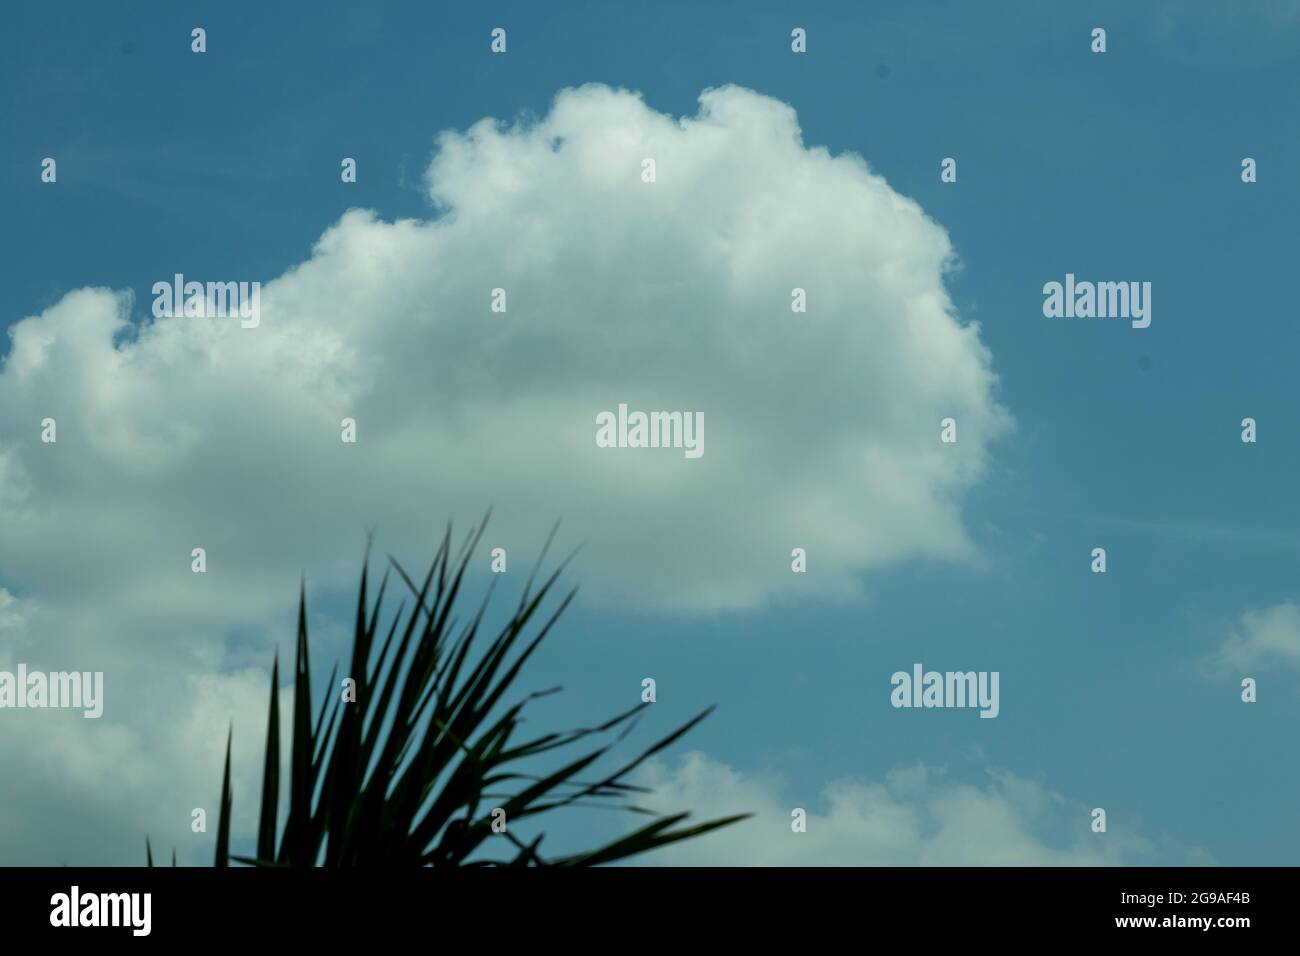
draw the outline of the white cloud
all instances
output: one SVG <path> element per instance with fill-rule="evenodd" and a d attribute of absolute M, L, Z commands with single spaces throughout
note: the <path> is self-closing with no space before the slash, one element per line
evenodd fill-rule
<path fill-rule="evenodd" d="M 646 861 L 680 865 L 832 866 L 1099 865 L 1149 864 L 1163 857 L 1182 863 L 1206 863 L 1209 858 L 1202 851 L 1187 851 L 1145 838 L 1111 817 L 1106 834 L 1091 832 L 1091 806 L 1072 802 L 1037 783 L 1004 771 L 990 770 L 983 784 L 949 781 L 944 771 L 919 765 L 890 771 L 880 783 L 841 778 L 815 789 L 791 784 L 779 775 L 745 774 L 698 752 L 690 752 L 673 765 L 659 760 L 649 765 L 638 782 L 654 789 L 654 796 L 639 803 L 662 812 L 691 808 L 693 822 L 749 811 L 754 817 L 697 839 L 665 848 Z M 792 810 L 798 806 L 807 811 L 806 832 L 792 831 Z"/>
<path fill-rule="evenodd" d="M 1300 670 L 1300 608 L 1296 603 L 1288 601 L 1259 611 L 1251 610 L 1243 613 L 1238 624 L 1215 652 L 1203 662 L 1213 671 L 1239 673 L 1278 666 Z"/>
<path fill-rule="evenodd" d="M 447 517 L 464 524 L 496 506 L 488 547 L 509 547 L 513 569 L 527 565 L 555 517 L 564 516 L 566 542 L 587 544 L 573 571 L 587 601 L 691 612 L 754 607 L 789 594 L 853 598 L 870 568 L 908 557 L 971 558 L 960 510 L 963 492 L 985 473 L 989 444 L 1010 426 L 978 328 L 958 321 L 943 283 L 953 252 L 945 231 L 856 157 L 804 146 L 790 107 L 736 86 L 705 92 L 698 116 L 674 121 L 628 93 L 593 85 L 560 93 L 550 114 L 530 126 L 480 122 L 465 133 L 443 133 L 427 176 L 437 218 L 392 222 L 352 209 L 320 238 L 310 259 L 279 277 L 188 274 L 199 281 L 263 280 L 261 326 L 244 330 L 236 319 L 154 318 L 127 292 L 88 287 L 17 323 L 0 375 L 0 580 L 31 603 L 15 642 L 33 667 L 106 671 L 107 712 L 103 720 L 58 726 L 30 713 L 0 747 L 5 767 L 39 767 L 53 747 L 68 793 L 111 804 L 142 829 L 174 816 L 178 791 L 210 793 L 229 715 L 264 694 L 224 647 L 232 633 L 268 645 L 291 631 L 291 601 L 304 568 L 317 588 L 352 585 L 366 528 L 395 555 L 426 555 Z M 635 408 L 698 411 L 706 416 L 706 455 L 694 461 L 675 451 L 597 449 L 595 415 L 623 401 Z M 939 443 L 939 421 L 957 418 L 959 443 Z M 808 550 L 809 574 L 789 572 L 793 546 Z M 790 313 L 791 288 L 807 289 L 809 313 Z M 359 444 L 340 442 L 341 418 L 357 419 Z M 509 313 L 489 311 L 490 289 L 507 289 Z M 190 550 L 207 549 L 209 573 L 190 573 Z M 57 419 L 58 443 L 40 442 L 40 421 Z M 656 158 L 658 182 L 641 183 L 641 159 Z M 169 280 L 179 263 L 157 262 L 157 279 Z M 260 732 L 250 728 L 243 754 L 260 748 Z"/>
<path fill-rule="evenodd" d="M 228 728 L 233 730 L 232 783 L 236 793 L 234 827 L 236 834 L 251 834 L 256 826 L 268 695 L 268 674 L 257 667 L 226 673 L 199 674 L 151 667 L 141 660 L 106 669 L 104 680 L 105 717 L 87 721 L 79 710 L 0 710 L 0 761 L 6 769 L 0 785 L 5 821 L 0 827 L 0 855 L 9 865 L 143 865 L 145 837 L 150 836 L 156 856 L 168 858 L 173 847 L 182 863 L 211 862 Z M 19 662 L 31 664 L 35 655 L 0 652 L 0 670 L 13 672 Z M 288 754 L 287 721 L 293 693 L 281 700 L 283 753 Z M 193 833 L 191 810 L 201 807 L 207 815 L 207 832 Z M 58 669 L 62 656 L 52 650 L 41 655 Z"/>
<path fill-rule="evenodd" d="M 798 587 L 828 596 L 856 594 L 861 570 L 907 556 L 969 556 L 959 496 L 985 469 L 988 443 L 1008 425 L 977 328 L 957 321 L 942 280 L 953 253 L 945 232 L 856 158 L 803 147 L 791 108 L 735 86 L 704 93 L 699 116 L 678 121 L 647 108 L 636 95 L 593 85 L 560 94 L 550 115 L 530 127 L 486 122 L 443 136 L 427 177 L 442 218 L 391 223 L 354 209 L 323 235 L 311 259 L 263 288 L 261 327 L 242 330 L 234 320 L 163 318 L 123 344 L 131 300 L 104 289 L 83 289 L 18 325 L 0 383 L 7 496 L 1 513 L 18 554 L 3 570 L 43 594 L 61 586 L 158 594 L 191 546 L 202 542 L 244 599 L 269 570 L 292 571 L 325 553 L 352 566 L 361 529 L 372 523 L 411 542 L 447 515 L 476 516 L 491 502 L 502 506 L 498 533 L 527 548 L 559 514 L 590 547 L 581 569 L 587 598 L 697 610 L 752 606 Z M 695 462 L 673 452 L 597 449 L 594 417 L 617 404 L 704 412 L 707 453 Z M 58 446 L 38 444 L 38 421 L 48 415 L 59 420 Z M 789 549 L 797 544 L 811 554 L 806 578 L 789 573 Z M 342 445 L 337 422 L 355 416 L 361 443 Z M 942 417 L 958 419 L 957 445 L 937 441 Z M 488 311 L 490 289 L 507 289 L 509 313 Z M 790 313 L 791 288 L 808 290 L 809 313 Z M 641 157 L 657 158 L 658 183 L 640 182 Z"/>
<path fill-rule="evenodd" d="M 21 634 L 26 620 L 27 611 L 22 603 L 6 589 L 0 586 L 0 634 L 7 632 L 15 636 Z"/>

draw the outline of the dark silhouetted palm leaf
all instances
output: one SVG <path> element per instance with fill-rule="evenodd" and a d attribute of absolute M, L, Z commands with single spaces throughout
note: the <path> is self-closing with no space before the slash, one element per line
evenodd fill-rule
<path fill-rule="evenodd" d="M 707 714 L 706 710 L 615 770 L 589 782 L 582 779 L 610 750 L 612 743 L 590 747 L 541 776 L 524 772 L 520 763 L 616 730 L 624 737 L 644 703 L 593 727 L 516 740 L 525 706 L 543 691 L 506 707 L 505 698 L 524 665 L 573 598 L 572 590 L 545 616 L 541 610 L 567 561 L 537 587 L 534 570 L 512 616 L 478 654 L 472 654 L 493 588 L 471 618 L 459 625 L 453 613 L 470 559 L 487 521 L 469 536 L 454 560 L 449 528 L 423 581 L 417 584 L 393 558 L 389 562 L 411 593 L 410 611 L 400 605 L 376 654 L 376 637 L 389 575 L 386 571 L 372 607 L 369 602 L 369 559 L 363 563 L 350 668 L 357 699 L 342 704 L 333 676 L 313 725 L 305 589 L 300 593 L 287 818 L 276 845 L 277 813 L 280 787 L 278 659 L 273 669 L 256 857 L 230 856 L 230 746 L 228 742 L 217 836 L 216 866 L 232 860 L 258 866 L 467 865 L 590 865 L 616 861 L 733 823 L 744 814 L 685 827 L 686 813 L 661 817 L 606 845 L 587 852 L 547 859 L 540 854 L 541 835 L 526 844 L 510 831 L 513 823 L 568 806 L 618 806 L 646 814 L 625 799 L 644 790 L 625 781 L 645 759 L 675 742 Z M 497 834 L 492 827 L 494 809 L 505 810 L 506 831 Z"/>

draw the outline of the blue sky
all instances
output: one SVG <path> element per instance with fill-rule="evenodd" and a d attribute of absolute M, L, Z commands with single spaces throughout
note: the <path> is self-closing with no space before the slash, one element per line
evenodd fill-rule
<path fill-rule="evenodd" d="M 1294 371 L 1299 339 L 1289 281 L 1300 192 L 1292 167 L 1300 151 L 1293 92 L 1300 76 L 1300 9 L 1293 3 L 1247 4 L 1229 18 L 1192 4 L 1134 11 L 1129 4 L 314 4 L 311 13 L 237 2 L 198 12 L 142 3 L 128 14 L 96 5 L 18 3 L 0 57 L 0 236 L 7 327 L 54 307 L 67 293 L 90 286 L 135 291 L 132 322 L 147 320 L 151 284 L 176 272 L 269 281 L 311 258 L 314 243 L 350 208 L 371 209 L 383 221 L 436 216 L 424 186 L 436 135 L 486 118 L 544 117 L 563 88 L 598 82 L 642 95 L 647 109 L 676 118 L 698 112 L 702 90 L 735 83 L 796 110 L 804 146 L 855 155 L 946 232 L 960 266 L 944 280 L 960 321 L 977 323 L 996 378 L 995 398 L 1016 425 L 987 442 L 987 464 L 955 500 L 972 549 L 958 560 L 913 553 L 853 570 L 864 595 L 847 601 L 797 593 L 752 602 L 752 607 L 672 609 L 670 600 L 578 605 L 530 679 L 569 691 L 540 715 L 578 724 L 628 705 L 645 675 L 658 682 L 654 727 L 668 727 L 711 702 L 719 709 L 681 749 L 762 780 L 775 804 L 825 813 L 825 786 L 836 780 L 881 781 L 892 770 L 924 764 L 947 780 L 1006 798 L 988 775 L 1005 771 L 1065 800 L 1058 824 L 1036 834 L 1052 848 L 1117 837 L 1112 862 L 1180 862 L 1190 857 L 1226 864 L 1291 864 L 1300 844 L 1294 809 L 1300 769 L 1291 757 L 1300 693 L 1300 632 L 1245 671 L 1206 664 L 1232 633 L 1250 633 L 1242 615 L 1300 600 L 1300 409 Z M 287 648 L 296 569 L 322 577 L 317 614 L 346 618 L 350 587 L 304 556 L 268 586 L 277 597 L 194 639 L 222 672 L 269 663 L 269 647 Z M 908 711 L 889 706 L 889 675 L 914 663 L 1001 672 L 1001 715 L 980 721 L 969 711 Z M 1042 315 L 1042 286 L 1069 273 L 1153 283 L 1153 323 L 1055 320 Z M 51 559 L 0 548 L 0 585 L 43 607 L 77 598 L 75 589 L 46 596 Z M 31 830 L 57 829 L 76 793 L 44 802 L 18 782 L 9 798 L 32 808 Z M 1115 835 L 1088 832 L 1088 808 L 1105 806 L 1113 829 L 1139 834 L 1157 848 L 1144 855 Z M 0 826 L 0 861 L 41 862 L 29 842 Z M 831 423 L 870 413 L 849 401 L 820 406 Z M 358 159 L 359 182 L 339 183 L 339 157 Z M 488 31 L 508 29 L 509 53 L 488 53 Z M 189 52 L 189 29 L 207 28 L 209 53 Z M 1108 52 L 1089 52 L 1089 30 L 1107 28 Z M 354 551 L 328 557 L 355 566 L 365 528 L 353 529 Z M 1243 704 L 1239 680 L 1259 680 L 1259 703 Z M 808 53 L 790 53 L 790 30 L 808 30 Z M 1240 441 L 1241 418 L 1258 420 L 1259 442 Z M 57 157 L 59 182 L 43 184 L 42 157 Z M 958 182 L 940 182 L 939 163 L 958 159 Z M 1258 183 L 1243 184 L 1243 156 L 1258 160 Z M 1105 575 L 1088 571 L 1091 549 L 1104 547 Z M 668 591 L 652 569 L 641 577 L 648 594 Z M 814 385 L 798 376 L 770 387 L 798 392 Z M 294 536 L 296 528 L 268 520 L 264 533 Z"/>

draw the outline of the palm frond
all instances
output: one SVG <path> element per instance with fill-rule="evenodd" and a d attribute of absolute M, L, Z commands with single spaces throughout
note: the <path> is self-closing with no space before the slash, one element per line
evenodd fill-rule
<path fill-rule="evenodd" d="M 273 667 L 256 856 L 230 856 L 230 744 L 228 740 L 216 853 L 218 867 L 234 861 L 254 866 L 477 865 L 589 865 L 613 862 L 732 824 L 744 814 L 687 826 L 685 812 L 659 818 L 603 846 L 551 860 L 540 854 L 541 834 L 527 843 L 508 831 L 513 823 L 566 807 L 599 806 L 648 813 L 623 799 L 642 790 L 625 780 L 641 763 L 678 740 L 708 714 L 707 709 L 610 773 L 585 780 L 588 772 L 624 737 L 646 705 L 641 704 L 594 726 L 517 740 L 526 705 L 556 689 L 526 695 L 514 705 L 505 703 L 525 665 L 575 596 L 570 590 L 544 613 L 567 561 L 539 579 L 554 530 L 509 619 L 484 644 L 480 639 L 492 588 L 472 616 L 460 623 L 455 612 L 469 565 L 486 526 L 486 519 L 467 536 L 454 559 L 449 525 L 425 577 L 418 584 L 393 557 L 388 561 L 413 598 L 399 606 L 378 653 L 374 646 L 389 578 L 386 571 L 372 605 L 369 595 L 369 544 L 363 564 L 348 677 L 355 683 L 355 700 L 342 701 L 334 672 L 313 723 L 305 586 L 299 600 L 287 818 L 276 840 L 280 786 L 278 659 Z M 521 762 L 612 733 L 615 740 L 582 750 L 544 774 L 525 772 Z M 505 811 L 506 833 L 493 830 L 493 810 Z"/>

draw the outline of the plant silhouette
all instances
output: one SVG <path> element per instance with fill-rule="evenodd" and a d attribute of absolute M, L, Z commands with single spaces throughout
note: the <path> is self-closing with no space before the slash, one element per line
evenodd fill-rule
<path fill-rule="evenodd" d="M 469 563 L 486 527 L 486 518 L 468 537 L 453 561 L 450 525 L 422 583 L 417 584 L 391 556 L 372 607 L 369 600 L 369 546 L 362 569 L 349 674 L 355 682 L 355 701 L 336 691 L 337 665 L 313 722 L 305 587 L 300 591 L 287 814 L 283 827 L 278 827 L 281 770 L 278 657 L 273 667 L 256 856 L 233 856 L 230 851 L 232 798 L 228 735 L 214 865 L 325 866 L 592 865 L 620 860 L 737 822 L 747 813 L 687 826 L 688 812 L 659 816 L 627 801 L 645 790 L 625 780 L 643 761 L 677 741 L 709 713 L 710 707 L 613 771 L 586 783 L 579 779 L 631 729 L 644 702 L 595 726 L 516 740 L 526 704 L 559 688 L 529 694 L 508 706 L 504 703 L 522 668 L 573 599 L 576 587 L 543 617 L 541 609 L 568 561 L 563 562 L 536 588 L 535 583 L 555 533 L 551 535 L 513 613 L 481 652 L 471 657 L 494 586 L 470 619 L 458 624 L 454 613 Z M 616 806 L 654 818 L 631 832 L 595 849 L 551 858 L 541 855 L 542 833 L 526 843 L 511 831 L 514 823 L 572 805 Z M 522 762 L 616 731 L 617 739 L 592 748 L 542 775 L 523 772 Z M 397 609 L 377 654 L 374 650 L 390 571 L 395 571 L 411 595 Z"/>

